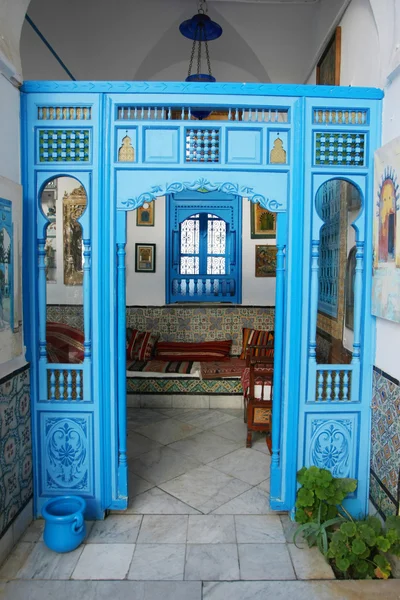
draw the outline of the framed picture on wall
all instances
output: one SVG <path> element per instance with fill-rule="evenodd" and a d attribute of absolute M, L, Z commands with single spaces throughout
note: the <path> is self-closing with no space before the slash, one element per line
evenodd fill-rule
<path fill-rule="evenodd" d="M 149 202 L 145 202 L 142 206 L 137 209 L 137 215 L 136 226 L 154 226 L 154 201 Z"/>
<path fill-rule="evenodd" d="M 156 244 L 135 243 L 135 272 L 154 273 L 156 265 L 155 261 L 156 257 Z"/>
<path fill-rule="evenodd" d="M 257 203 L 251 203 L 250 207 L 251 213 L 251 239 L 262 238 L 266 239 L 268 238 L 276 238 L 276 214 L 269 211 L 263 208 Z"/>
<path fill-rule="evenodd" d="M 276 246 L 270 245 L 256 245 L 255 250 L 255 277 L 276 277 L 276 255 L 277 251 Z"/>
<path fill-rule="evenodd" d="M 341 27 L 337 27 L 334 34 L 325 48 L 317 65 L 316 76 L 316 83 L 319 85 L 340 86 L 341 52 Z"/>

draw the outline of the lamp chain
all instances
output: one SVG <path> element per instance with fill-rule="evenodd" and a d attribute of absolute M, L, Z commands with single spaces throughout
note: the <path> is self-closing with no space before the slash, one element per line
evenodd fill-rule
<path fill-rule="evenodd" d="M 199 0 L 198 3 L 198 13 L 205 14 L 207 14 L 208 10 L 207 1 L 205 0 Z"/>

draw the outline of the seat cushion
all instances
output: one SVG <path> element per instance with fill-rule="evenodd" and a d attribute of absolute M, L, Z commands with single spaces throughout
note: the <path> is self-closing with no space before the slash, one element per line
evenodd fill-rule
<path fill-rule="evenodd" d="M 243 328 L 242 349 L 240 357 L 242 359 L 246 359 L 246 353 L 248 346 L 257 345 L 267 346 L 267 345 L 271 346 L 268 348 L 252 349 L 252 356 L 273 356 L 273 348 L 274 332 L 265 330 L 258 330 L 250 328 Z"/>
<path fill-rule="evenodd" d="M 52 363 L 82 363 L 84 358 L 84 333 L 78 329 L 62 323 L 50 322 L 46 322 L 47 357 L 48 361 Z"/>
<path fill-rule="evenodd" d="M 150 360 L 154 357 L 156 344 L 160 335 L 147 331 L 142 332 L 136 329 L 127 328 L 127 360 L 132 361 L 137 360 L 142 361 L 146 361 Z"/>
<path fill-rule="evenodd" d="M 221 341 L 211 341 L 194 343 L 178 342 L 158 342 L 156 349 L 156 357 L 159 359 L 172 361 L 176 360 L 197 361 L 203 362 L 208 361 L 214 361 L 229 360 L 232 340 L 225 340 Z"/>

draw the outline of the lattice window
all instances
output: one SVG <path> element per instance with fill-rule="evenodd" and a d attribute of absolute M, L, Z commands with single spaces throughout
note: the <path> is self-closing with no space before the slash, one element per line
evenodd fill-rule
<path fill-rule="evenodd" d="M 354 166 L 364 166 L 365 162 L 365 134 L 349 133 L 321 132 L 315 132 L 315 165 Z"/>
<path fill-rule="evenodd" d="M 90 138 L 89 130 L 67 129 L 52 130 L 48 129 L 39 130 L 39 162 L 88 162 L 90 150 Z"/>
<path fill-rule="evenodd" d="M 349 124 L 354 125 L 364 125 L 368 124 L 369 111 L 365 109 L 353 109 L 347 110 L 343 109 L 322 108 L 318 109 L 314 109 L 313 116 L 313 122 L 316 124 L 341 125 L 345 125 Z"/>
<path fill-rule="evenodd" d="M 210 274 L 226 275 L 226 262 L 225 258 L 226 248 L 226 222 L 215 215 L 202 213 L 194 215 L 180 224 L 180 275 L 186 275 Z"/>
<path fill-rule="evenodd" d="M 186 129 L 186 162 L 206 162 L 211 163 L 219 162 L 219 130 L 202 128 L 203 129 Z"/>
<path fill-rule="evenodd" d="M 77 106 L 73 107 L 61 106 L 40 106 L 37 110 L 37 116 L 38 120 L 91 120 L 91 106 Z"/>

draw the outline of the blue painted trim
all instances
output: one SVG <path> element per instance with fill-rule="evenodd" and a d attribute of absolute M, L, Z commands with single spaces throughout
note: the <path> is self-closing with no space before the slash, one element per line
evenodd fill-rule
<path fill-rule="evenodd" d="M 61 66 L 68 75 L 74 82 L 76 79 L 72 74 L 58 55 L 47 40 L 34 23 L 27 13 L 24 18 L 29 24 L 38 36 Z"/>
<path fill-rule="evenodd" d="M 78 92 L 105 93 L 118 93 L 157 94 L 161 95 L 172 94 L 181 96 L 191 94 L 199 95 L 206 94 L 213 96 L 220 95 L 266 96 L 332 98 L 357 99 L 382 99 L 384 95 L 382 90 L 375 88 L 328 86 L 285 84 L 241 83 L 217 83 L 165 82 L 142 82 L 106 81 L 102 82 L 92 81 L 69 82 L 63 81 L 26 81 L 21 88 L 23 92 L 70 93 Z M 218 103 L 224 106 L 229 105 L 230 101 L 229 97 L 219 99 Z"/>

